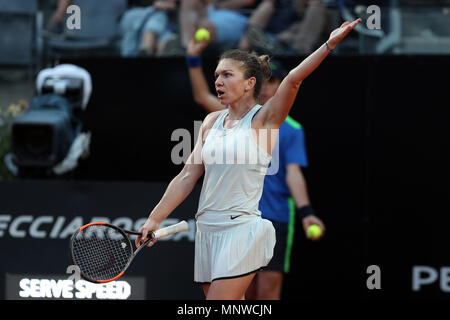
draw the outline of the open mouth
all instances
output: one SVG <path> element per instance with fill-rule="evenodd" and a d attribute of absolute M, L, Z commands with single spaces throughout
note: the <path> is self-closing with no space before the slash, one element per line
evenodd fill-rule
<path fill-rule="evenodd" d="M 226 93 L 222 90 L 218 89 L 216 90 L 218 97 L 219 98 L 220 98 Z"/>

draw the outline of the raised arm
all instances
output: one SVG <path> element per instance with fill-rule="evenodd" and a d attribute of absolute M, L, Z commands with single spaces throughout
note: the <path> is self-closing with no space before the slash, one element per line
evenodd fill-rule
<path fill-rule="evenodd" d="M 195 41 L 193 36 L 189 43 L 187 51 L 188 70 L 193 93 L 194 101 L 207 111 L 210 112 L 221 110 L 225 108 L 219 101 L 216 96 L 211 93 L 208 85 L 206 81 L 201 63 L 201 54 L 208 44 L 208 40 L 204 40 L 200 43 Z"/>
<path fill-rule="evenodd" d="M 331 33 L 328 41 L 311 54 L 296 67 L 290 71 L 281 84 L 274 96 L 266 103 L 264 113 L 264 126 L 272 128 L 279 128 L 289 112 L 294 102 L 300 86 L 303 80 L 313 72 L 336 46 L 357 24 L 361 22 L 360 18 L 352 22 L 345 22 Z"/>

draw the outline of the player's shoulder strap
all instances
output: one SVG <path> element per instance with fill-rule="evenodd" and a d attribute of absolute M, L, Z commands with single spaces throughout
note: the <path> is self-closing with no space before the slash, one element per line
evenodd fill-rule
<path fill-rule="evenodd" d="M 205 118 L 203 122 L 206 130 L 207 129 L 208 130 L 213 128 L 217 128 L 220 122 L 223 118 L 228 112 L 228 109 L 224 109 L 222 110 L 214 111 L 208 114 Z"/>

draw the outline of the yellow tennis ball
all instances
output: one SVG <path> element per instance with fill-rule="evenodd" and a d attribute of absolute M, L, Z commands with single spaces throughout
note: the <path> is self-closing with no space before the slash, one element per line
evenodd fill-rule
<path fill-rule="evenodd" d="M 320 237 L 322 233 L 322 232 L 321 228 L 317 225 L 313 224 L 314 225 L 310 225 L 307 229 L 307 237 L 310 238 L 314 239 Z"/>
<path fill-rule="evenodd" d="M 203 28 L 199 28 L 195 33 L 195 40 L 198 42 L 203 42 L 201 41 L 205 40 L 209 41 L 210 37 L 210 33 L 207 29 Z"/>

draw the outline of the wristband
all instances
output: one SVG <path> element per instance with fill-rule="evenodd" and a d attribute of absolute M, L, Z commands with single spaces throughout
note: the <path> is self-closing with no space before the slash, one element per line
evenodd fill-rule
<path fill-rule="evenodd" d="M 325 42 L 327 50 L 330 52 L 333 50 L 331 49 L 330 48 L 327 41 L 326 40 L 326 44 Z"/>
<path fill-rule="evenodd" d="M 189 68 L 194 67 L 201 67 L 202 65 L 202 59 L 200 55 L 193 56 L 187 55 L 186 56 L 186 63 Z"/>
<path fill-rule="evenodd" d="M 306 205 L 299 208 L 296 208 L 296 215 L 300 217 L 302 219 L 306 217 L 306 216 L 313 215 L 314 213 L 314 211 L 311 205 Z"/>

